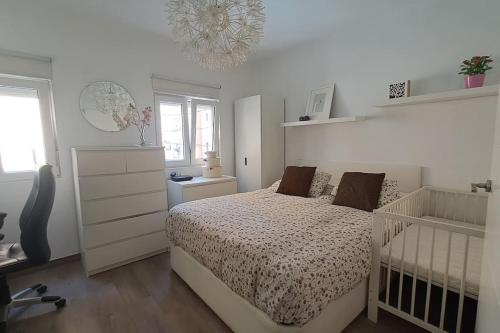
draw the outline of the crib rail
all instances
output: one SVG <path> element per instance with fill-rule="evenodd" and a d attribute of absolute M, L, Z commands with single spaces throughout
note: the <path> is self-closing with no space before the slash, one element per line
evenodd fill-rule
<path fill-rule="evenodd" d="M 376 321 L 378 308 L 382 308 L 432 332 L 445 332 L 445 314 L 450 311 L 447 307 L 447 290 L 455 290 L 459 295 L 457 321 L 454 332 L 461 332 L 464 301 L 466 294 L 469 250 L 471 238 L 484 238 L 484 228 L 486 217 L 487 195 L 483 194 L 448 190 L 431 187 L 424 187 L 375 211 L 374 216 L 372 236 L 372 270 L 370 278 L 369 306 L 368 313 L 370 320 Z M 460 287 L 454 288 L 449 287 L 450 259 L 452 248 L 452 236 L 465 238 L 462 246 L 459 250 L 464 252 L 461 268 Z M 443 276 L 438 281 L 434 263 L 436 234 L 445 235 L 446 246 Z M 429 322 L 429 314 L 432 284 L 443 288 L 438 324 Z M 418 279 L 426 283 L 425 308 L 423 318 L 415 316 L 416 288 Z M 404 296 L 403 288 L 404 276 L 411 277 L 410 311 L 403 311 L 402 306 Z M 430 250 L 430 258 L 419 258 L 423 235 L 429 236 L 429 227 L 431 231 Z M 391 289 L 393 283 L 399 279 L 396 304 L 390 304 Z M 395 239 L 399 240 L 397 258 L 393 258 Z M 411 226 L 414 244 L 408 244 L 408 231 Z M 428 263 L 423 272 L 419 272 L 422 262 Z M 383 262 L 381 253 L 384 248 L 385 262 Z M 408 258 L 407 252 L 413 257 Z"/>

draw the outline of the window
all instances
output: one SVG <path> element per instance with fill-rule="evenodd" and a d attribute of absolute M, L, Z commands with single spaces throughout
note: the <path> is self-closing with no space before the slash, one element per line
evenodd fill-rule
<path fill-rule="evenodd" d="M 0 180 L 8 180 L 25 179 L 43 164 L 49 163 L 56 167 L 56 148 L 51 109 L 50 82 L 46 80 L 21 79 L 6 77 L 0 77 Z"/>
<path fill-rule="evenodd" d="M 218 144 L 217 139 L 215 121 L 215 104 L 204 101 L 192 101 L 190 107 L 192 108 L 190 113 L 195 121 L 191 123 L 191 128 L 195 128 L 192 149 L 192 159 L 196 164 L 201 164 L 206 156 L 204 152 L 216 150 Z"/>
<path fill-rule="evenodd" d="M 156 108 L 160 121 L 157 122 L 158 141 L 165 147 L 165 156 L 167 167 L 198 165 L 203 163 L 203 159 L 206 151 L 218 150 L 218 122 L 216 114 L 216 103 L 212 101 L 192 99 L 191 98 L 156 95 L 155 100 Z"/>

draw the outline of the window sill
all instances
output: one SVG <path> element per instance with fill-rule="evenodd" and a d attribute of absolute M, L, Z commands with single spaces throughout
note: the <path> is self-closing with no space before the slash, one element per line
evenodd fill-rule
<path fill-rule="evenodd" d="M 21 182 L 28 181 L 32 181 L 34 176 L 35 172 L 31 171 L 26 171 L 28 172 L 20 172 L 4 173 L 0 174 L 0 183 Z"/>
<path fill-rule="evenodd" d="M 25 182 L 28 182 L 26 181 L 32 182 L 35 174 L 35 171 L 23 171 L 21 172 L 8 172 L 0 173 L 0 183 Z M 60 170 L 58 166 L 53 166 L 52 170 L 54 175 L 56 179 L 62 177 L 60 172 L 58 171 Z"/>

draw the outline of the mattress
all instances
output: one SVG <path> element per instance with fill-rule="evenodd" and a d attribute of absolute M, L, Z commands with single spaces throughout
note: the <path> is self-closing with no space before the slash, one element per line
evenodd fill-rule
<path fill-rule="evenodd" d="M 477 296 L 479 292 L 479 287 L 481 267 L 481 261 L 483 245 L 483 239 L 475 237 L 470 237 L 467 263 L 465 291 L 469 296 Z M 450 258 L 448 276 L 448 288 L 459 292 L 462 279 L 466 237 L 464 234 L 452 233 L 451 237 Z M 446 258 L 448 246 L 448 232 L 444 230 L 436 229 L 434 244 L 434 249 L 432 269 L 432 280 L 434 284 L 443 285 L 446 268 Z M 427 281 L 430 264 L 432 243 L 432 228 L 427 226 L 421 226 L 419 246 L 418 249 L 418 278 Z M 418 226 L 414 224 L 406 228 L 406 237 L 404 259 L 404 266 L 403 270 L 409 275 L 413 276 L 415 267 L 415 260 L 417 249 L 417 242 Z M 392 241 L 391 260 L 391 265 L 393 269 L 400 271 L 403 243 L 403 233 L 399 233 Z M 381 258 L 383 263 L 387 265 L 389 256 L 389 244 L 381 249 Z"/>
<path fill-rule="evenodd" d="M 266 189 L 252 192 L 188 202 L 174 207 L 167 218 L 167 231 L 173 244 L 180 247 L 208 269 L 232 290 L 268 315 L 275 323 L 302 326 L 317 315 L 331 302 L 350 292 L 358 283 L 367 277 L 370 271 L 372 213 L 333 205 L 327 200 L 281 195 Z"/>

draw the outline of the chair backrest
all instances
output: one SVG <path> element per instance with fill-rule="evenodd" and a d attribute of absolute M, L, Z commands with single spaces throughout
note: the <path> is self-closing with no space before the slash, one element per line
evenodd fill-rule
<path fill-rule="evenodd" d="M 48 262 L 51 256 L 51 252 L 47 237 L 47 226 L 49 217 L 52 209 L 55 192 L 55 181 L 51 165 L 43 165 L 35 175 L 32 189 L 27 200 L 20 217 L 21 241 L 21 245 L 30 262 L 34 264 L 42 264 Z"/>

